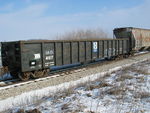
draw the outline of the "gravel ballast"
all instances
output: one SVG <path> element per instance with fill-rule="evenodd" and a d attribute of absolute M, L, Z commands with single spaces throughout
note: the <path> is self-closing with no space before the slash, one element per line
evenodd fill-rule
<path fill-rule="evenodd" d="M 132 64 L 139 61 L 139 62 L 143 60 L 150 59 L 150 53 L 146 53 L 148 54 L 138 55 L 140 56 L 131 57 L 126 59 L 115 61 L 109 61 L 112 62 L 105 65 L 101 65 L 94 68 L 88 68 L 88 70 L 86 70 L 79 72 L 71 74 L 65 75 L 67 76 L 62 76 L 56 77 L 43 81 L 34 82 L 29 84 L 23 85 L 24 86 L 13 87 L 9 89 L 4 89 L 0 90 L 0 100 L 1 100 L 11 97 L 19 95 L 23 93 L 28 92 L 34 90 L 36 90 L 51 86 L 54 86 L 65 82 L 74 81 L 84 77 L 87 76 L 98 73 L 103 72 L 105 72 L 111 69 L 116 67 L 121 66 L 128 64 Z"/>

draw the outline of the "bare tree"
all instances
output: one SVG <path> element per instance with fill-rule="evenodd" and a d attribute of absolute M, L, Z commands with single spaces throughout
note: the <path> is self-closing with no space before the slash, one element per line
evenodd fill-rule
<path fill-rule="evenodd" d="M 108 38 L 108 33 L 103 30 L 99 28 L 95 29 L 82 29 L 70 32 L 64 34 L 64 35 L 57 37 L 57 39 L 66 39 L 64 40 L 72 39 L 70 40 L 79 39 L 97 39 L 104 38 Z"/>

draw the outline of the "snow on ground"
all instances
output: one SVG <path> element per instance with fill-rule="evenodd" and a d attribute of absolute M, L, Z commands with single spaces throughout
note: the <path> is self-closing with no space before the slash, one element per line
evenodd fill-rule
<path fill-rule="evenodd" d="M 150 51 L 145 51 L 147 50 L 143 51 L 140 51 L 134 54 L 136 55 L 145 54 L 143 53 L 148 53 Z"/>
<path fill-rule="evenodd" d="M 81 84 L 83 85 L 78 87 L 73 89 L 71 89 L 63 93 L 52 96 L 45 98 L 36 104 L 27 106 L 25 109 L 31 109 L 36 108 L 43 112 L 43 113 L 47 113 L 72 112 L 88 112 L 109 113 L 125 113 L 129 112 L 138 113 L 150 113 L 150 61 L 146 62 L 140 63 L 116 72 L 106 76 L 98 79 L 96 82 L 92 82 L 87 84 Z"/>
<path fill-rule="evenodd" d="M 124 68 L 118 67 L 109 71 L 109 73 L 102 73 L 106 76 L 99 76 L 99 74 L 95 75 L 91 75 L 90 77 L 86 77 L 75 82 L 66 83 L 62 84 L 57 87 L 56 86 L 43 89 L 37 91 L 31 92 L 15 97 L 0 101 L 0 110 L 5 110 L 3 109 L 10 108 L 5 112 L 11 112 L 15 113 L 19 109 L 25 109 L 25 110 L 37 108 L 44 113 L 68 113 L 72 112 L 77 113 L 86 113 L 90 112 L 95 113 L 149 113 L 150 111 L 150 60 L 141 63 L 133 64 L 132 66 Z M 120 69 L 114 73 L 113 71 Z M 94 80 L 94 82 L 91 81 Z M 53 89 L 53 95 L 52 91 Z"/>

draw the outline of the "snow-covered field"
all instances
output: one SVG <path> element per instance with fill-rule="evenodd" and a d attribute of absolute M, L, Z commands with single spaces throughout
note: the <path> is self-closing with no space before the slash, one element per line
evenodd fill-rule
<path fill-rule="evenodd" d="M 54 88 L 54 89 L 55 94 L 49 95 L 52 93 L 48 92 L 48 89 L 42 90 L 45 91 L 45 95 L 40 100 L 35 97 L 31 96 L 29 99 L 16 97 L 17 98 L 15 101 L 16 103 L 12 103 L 10 107 L 9 105 L 11 104 L 8 104 L 9 110 L 5 111 L 6 112 L 11 112 L 16 113 L 18 109 L 23 109 L 27 110 L 37 108 L 35 109 L 39 109 L 42 113 L 98 113 L 150 113 L 150 60 L 148 60 L 143 62 L 135 64 L 129 67 L 124 68 L 120 68 L 120 70 L 112 73 L 111 74 L 109 73 L 104 76 L 100 76 L 93 82 L 90 81 L 95 77 L 88 79 L 85 83 L 80 82 L 80 84 L 76 85 L 72 85 L 72 83 L 68 83 L 69 88 L 70 89 L 66 88 L 67 89 L 62 91 L 59 87 L 66 87 L 64 83 L 60 86 L 59 86 L 57 91 L 55 91 L 57 89 L 53 87 L 50 88 Z M 10 99 L 4 101 L 0 101 L 0 105 L 8 103 L 10 102 L 8 101 L 15 99 L 15 98 L 8 98 Z M 26 105 L 23 104 L 26 99 Z M 17 101 L 18 99 L 18 104 L 17 106 Z M 11 106 L 14 104 L 14 107 Z M 3 109 L 1 108 L 0 108 L 1 111 Z M 39 93 L 38 91 L 35 93 Z M 32 91 L 31 94 L 32 96 Z M 22 100 L 22 105 L 21 103 Z"/>

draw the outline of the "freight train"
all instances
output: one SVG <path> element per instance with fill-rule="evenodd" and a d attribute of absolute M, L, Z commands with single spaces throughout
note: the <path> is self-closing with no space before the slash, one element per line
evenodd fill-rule
<path fill-rule="evenodd" d="M 150 30 L 135 28 L 127 27 L 125 28 L 118 28 L 114 29 L 114 33 L 115 37 L 114 39 L 110 39 L 86 40 L 36 40 L 21 41 L 7 42 L 2 42 L 1 45 L 1 54 L 0 58 L 2 61 L 2 65 L 5 69 L 7 66 L 10 73 L 13 77 L 18 77 L 22 80 L 27 80 L 32 77 L 33 78 L 37 78 L 43 76 L 50 71 L 52 66 L 62 66 L 70 64 L 74 64 L 79 63 L 83 64 L 87 62 L 92 62 L 98 59 L 107 58 L 115 58 L 119 56 L 124 56 L 129 55 L 135 51 L 147 49 L 148 51 L 150 48 Z"/>

